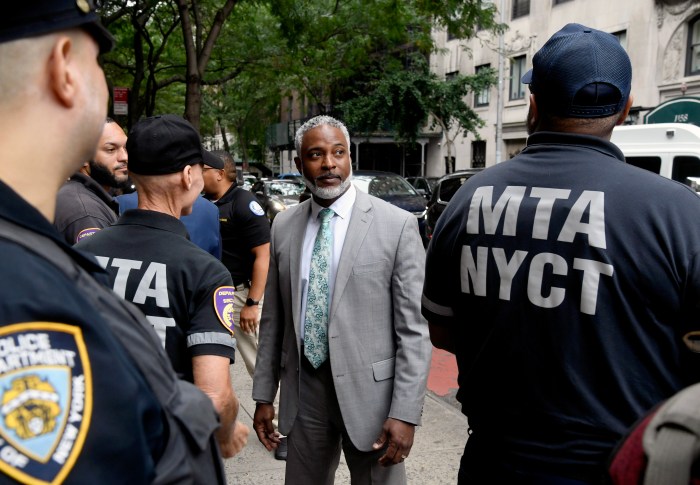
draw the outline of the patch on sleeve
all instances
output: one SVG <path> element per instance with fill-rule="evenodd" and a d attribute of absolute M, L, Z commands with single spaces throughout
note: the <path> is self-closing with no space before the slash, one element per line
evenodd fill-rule
<path fill-rule="evenodd" d="M 82 449 L 90 424 L 92 409 L 92 375 L 81 329 L 64 324 L 43 322 L 30 322 L 9 325 L 0 329 L 0 471 L 21 483 L 53 484 L 62 482 L 72 469 Z"/>
<path fill-rule="evenodd" d="M 264 211 L 260 204 L 256 201 L 251 201 L 249 204 L 249 208 L 251 212 L 258 216 L 260 216 L 264 215 Z"/>
<path fill-rule="evenodd" d="M 234 300 L 235 288 L 231 286 L 223 286 L 216 289 L 214 293 L 213 300 L 214 306 L 217 316 L 224 327 L 233 335 L 234 333 L 234 322 L 233 318 L 234 310 Z"/>
<path fill-rule="evenodd" d="M 93 235 L 99 231 L 100 231 L 100 228 L 87 228 L 80 231 L 76 238 L 76 243 L 80 242 L 82 240 Z"/>

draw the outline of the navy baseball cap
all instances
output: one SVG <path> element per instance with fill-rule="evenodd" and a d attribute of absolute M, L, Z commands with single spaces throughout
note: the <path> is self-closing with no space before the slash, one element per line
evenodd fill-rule
<path fill-rule="evenodd" d="M 530 90 L 536 97 L 537 105 L 544 111 L 559 116 L 571 118 L 595 118 L 611 116 L 623 110 L 630 94 L 632 74 L 631 62 L 628 55 L 614 35 L 571 22 L 554 34 L 533 57 L 533 68 L 522 77 L 522 82 L 530 85 Z"/>
<path fill-rule="evenodd" d="M 146 118 L 139 121 L 132 127 L 127 140 L 126 147 L 129 155 L 128 170 L 134 173 L 144 175 L 163 175 L 178 172 L 188 165 L 205 163 L 204 154 L 199 135 L 195 129 L 188 121 L 181 117 L 173 114 L 167 114 Z"/>
<path fill-rule="evenodd" d="M 82 28 L 92 36 L 98 45 L 101 53 L 109 52 L 114 46 L 114 38 L 100 23 L 99 17 L 95 11 L 95 5 L 93 0 L 26 0 L 22 1 L 5 2 L 0 19 L 0 42 L 6 42 L 55 32 L 75 28 Z"/>

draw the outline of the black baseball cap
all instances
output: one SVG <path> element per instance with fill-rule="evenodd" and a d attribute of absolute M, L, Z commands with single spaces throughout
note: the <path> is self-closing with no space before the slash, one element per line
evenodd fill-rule
<path fill-rule="evenodd" d="M 94 39 L 98 45 L 101 53 L 109 52 L 114 46 L 114 38 L 101 24 L 95 9 L 94 0 L 27 0 L 19 1 L 5 2 L 0 20 L 0 42 L 6 42 L 50 33 L 73 28 L 81 28 L 87 31 Z"/>
<path fill-rule="evenodd" d="M 570 23 L 554 34 L 533 57 L 533 68 L 522 77 L 522 82 L 530 85 L 530 91 L 535 95 L 538 107 L 545 111 L 559 116 L 573 118 L 599 118 L 613 115 L 623 110 L 628 100 L 631 88 L 632 70 L 631 63 L 628 55 L 614 35 L 578 24 Z"/>
<path fill-rule="evenodd" d="M 224 161 L 219 157 L 205 149 L 203 149 L 203 164 L 216 169 L 224 169 Z"/>
<path fill-rule="evenodd" d="M 161 175 L 179 172 L 186 166 L 205 162 L 205 157 L 198 133 L 192 125 L 182 117 L 172 114 L 167 114 L 146 118 L 139 121 L 132 127 L 127 140 L 126 146 L 129 157 L 128 169 L 132 172 L 143 175 Z"/>

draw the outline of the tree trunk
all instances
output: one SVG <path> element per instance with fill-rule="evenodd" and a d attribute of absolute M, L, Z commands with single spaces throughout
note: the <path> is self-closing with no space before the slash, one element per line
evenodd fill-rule
<path fill-rule="evenodd" d="M 230 153 L 227 137 L 226 129 L 220 117 L 216 119 L 220 128 L 220 132 L 222 137 L 224 149 L 225 151 Z"/>
<path fill-rule="evenodd" d="M 230 15 L 237 0 L 227 0 L 224 6 L 218 10 L 200 51 L 197 47 L 204 35 L 200 30 L 201 25 L 197 25 L 197 32 L 194 31 L 187 0 L 176 0 L 181 19 L 186 58 L 186 91 L 184 116 L 199 132 L 202 101 L 202 84 L 204 76 L 211 54 L 224 22 Z M 197 0 L 189 0 L 195 17 L 199 18 L 199 6 Z"/>

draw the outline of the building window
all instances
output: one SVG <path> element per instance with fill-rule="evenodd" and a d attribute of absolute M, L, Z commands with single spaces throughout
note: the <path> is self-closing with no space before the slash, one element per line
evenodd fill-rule
<path fill-rule="evenodd" d="M 510 91 L 509 98 L 511 100 L 525 99 L 525 85 L 520 81 L 525 72 L 525 65 L 526 55 L 521 56 L 518 56 L 511 59 Z"/>
<path fill-rule="evenodd" d="M 614 32 L 611 34 L 617 38 L 621 46 L 626 50 L 627 50 L 627 34 L 626 30 L 621 30 L 623 31 Z"/>
<path fill-rule="evenodd" d="M 490 99 L 490 88 L 485 88 L 474 95 L 474 105 L 478 107 L 481 106 L 488 106 Z M 489 63 L 484 65 L 476 66 L 475 71 L 476 74 L 483 70 L 491 68 Z"/>
<path fill-rule="evenodd" d="M 485 168 L 486 152 L 486 142 L 481 140 L 472 142 L 472 168 Z"/>
<path fill-rule="evenodd" d="M 530 9 L 530 0 L 513 0 L 512 7 L 512 13 L 511 18 L 513 19 L 524 16 L 529 15 Z"/>
<path fill-rule="evenodd" d="M 695 75 L 700 74 L 700 16 L 699 16 L 689 23 L 688 47 L 687 50 L 687 60 L 686 75 Z"/>
<path fill-rule="evenodd" d="M 445 74 L 445 79 L 446 81 L 450 81 L 454 79 L 459 75 L 459 71 L 453 71 Z"/>

